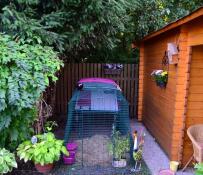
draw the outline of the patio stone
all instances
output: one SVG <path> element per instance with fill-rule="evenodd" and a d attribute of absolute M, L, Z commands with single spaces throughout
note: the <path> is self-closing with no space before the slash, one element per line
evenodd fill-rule
<path fill-rule="evenodd" d="M 145 138 L 145 142 L 143 150 L 143 156 L 144 160 L 146 163 L 152 174 L 153 175 L 157 175 L 160 169 L 168 169 L 169 167 L 169 163 L 170 161 L 164 152 L 156 141 L 144 126 L 143 124 L 134 120 L 131 120 L 131 125 L 132 131 L 134 130 L 138 130 L 138 134 L 143 129 L 146 135 Z M 194 171 L 193 168 L 188 168 L 184 171 L 186 172 L 182 172 L 180 169 L 176 174 L 177 175 L 194 175 Z"/>

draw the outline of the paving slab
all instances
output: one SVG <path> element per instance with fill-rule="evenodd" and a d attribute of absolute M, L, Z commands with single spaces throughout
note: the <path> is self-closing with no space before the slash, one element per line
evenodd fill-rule
<path fill-rule="evenodd" d="M 165 153 L 161 148 L 154 138 L 152 136 L 144 126 L 143 124 L 134 120 L 131 121 L 131 125 L 132 131 L 137 129 L 138 133 L 142 131 L 140 130 L 144 130 L 145 134 L 145 142 L 143 150 L 143 157 L 146 163 L 152 174 L 153 175 L 158 175 L 158 172 L 162 169 L 168 169 L 169 167 L 169 163 L 170 161 Z M 176 174 L 177 175 L 194 175 L 194 171 L 193 168 L 187 168 L 183 173 L 180 169 Z"/>

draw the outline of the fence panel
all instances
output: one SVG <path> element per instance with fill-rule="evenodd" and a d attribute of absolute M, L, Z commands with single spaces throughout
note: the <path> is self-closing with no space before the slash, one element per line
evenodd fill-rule
<path fill-rule="evenodd" d="M 124 64 L 123 70 L 122 71 L 120 75 L 106 74 L 104 73 L 103 64 L 97 63 L 67 63 L 61 72 L 59 78 L 56 85 L 56 98 L 55 107 L 54 111 L 56 115 L 65 115 L 67 112 L 67 104 L 71 97 L 77 82 L 78 81 L 82 78 L 95 77 L 109 78 L 113 79 L 116 83 L 118 83 L 121 88 L 124 95 L 128 101 L 130 105 L 130 112 L 131 118 L 136 117 L 137 113 L 138 83 L 138 65 L 134 64 Z"/>

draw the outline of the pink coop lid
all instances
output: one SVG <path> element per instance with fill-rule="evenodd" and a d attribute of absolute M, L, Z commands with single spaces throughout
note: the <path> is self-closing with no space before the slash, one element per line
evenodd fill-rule
<path fill-rule="evenodd" d="M 105 78 L 84 78 L 80 80 L 79 83 L 92 82 L 96 82 L 105 83 L 112 84 L 116 86 L 118 85 L 111 79 Z"/>

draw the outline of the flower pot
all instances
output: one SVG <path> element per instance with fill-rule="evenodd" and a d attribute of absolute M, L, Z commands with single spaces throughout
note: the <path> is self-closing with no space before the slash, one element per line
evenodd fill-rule
<path fill-rule="evenodd" d="M 175 161 L 170 161 L 170 170 L 174 172 L 177 172 L 179 164 L 179 162 Z"/>
<path fill-rule="evenodd" d="M 71 142 L 69 143 L 68 144 L 67 142 L 66 147 L 68 151 L 73 151 L 77 150 L 78 145 L 76 144 L 78 143 Z"/>
<path fill-rule="evenodd" d="M 69 156 L 67 157 L 74 157 L 75 159 L 76 152 L 74 151 L 69 151 Z"/>
<path fill-rule="evenodd" d="M 156 82 L 157 86 L 159 86 L 161 88 L 165 88 L 166 87 L 166 83 L 164 82 Z"/>
<path fill-rule="evenodd" d="M 122 159 L 118 160 L 113 160 L 112 165 L 114 167 L 119 168 L 126 167 L 127 163 L 126 159 Z"/>
<path fill-rule="evenodd" d="M 35 168 L 36 168 L 38 172 L 43 173 L 47 173 L 51 171 L 53 167 L 53 163 L 51 164 L 42 165 L 40 164 L 35 164 Z"/>
<path fill-rule="evenodd" d="M 168 169 L 163 169 L 165 170 L 160 170 L 158 175 L 174 175 L 176 174 L 172 171 Z"/>
<path fill-rule="evenodd" d="M 68 156 L 63 155 L 63 160 L 64 164 L 71 165 L 75 163 L 75 156 L 73 157 L 74 156 L 70 157 L 72 156 L 66 157 Z"/>
<path fill-rule="evenodd" d="M 122 71 L 122 69 L 104 69 L 104 74 L 106 74 L 109 75 L 107 74 L 114 75 L 120 75 Z"/>

